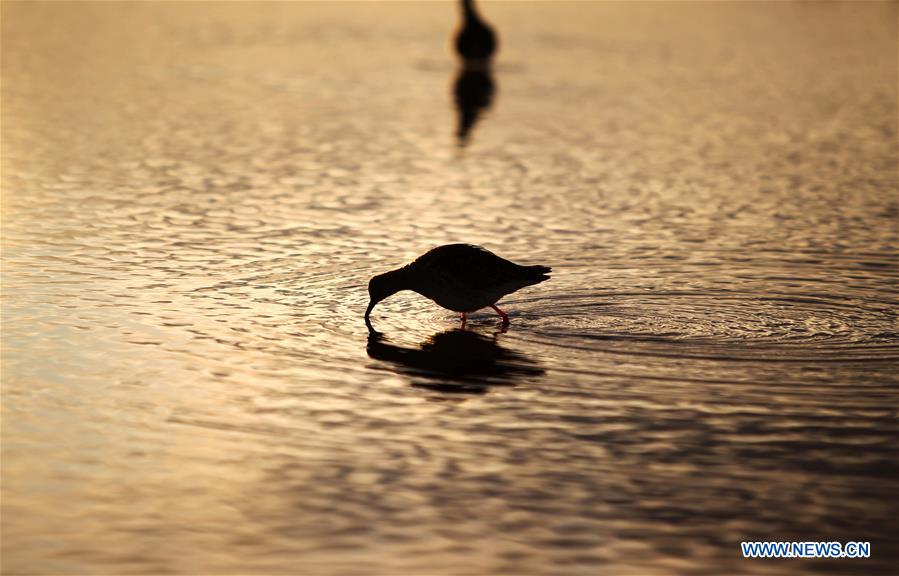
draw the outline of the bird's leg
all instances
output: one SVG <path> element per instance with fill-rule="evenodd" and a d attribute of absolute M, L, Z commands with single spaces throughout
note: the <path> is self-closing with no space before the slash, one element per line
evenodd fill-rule
<path fill-rule="evenodd" d="M 502 318 L 502 322 L 504 326 L 509 324 L 509 319 L 506 313 L 500 309 L 495 305 L 491 305 L 491 306 L 495 312 L 496 311 L 498 315 Z"/>
<path fill-rule="evenodd" d="M 466 314 L 467 313 L 463 312 L 461 314 L 461 320 L 462 328 L 464 328 L 466 323 Z"/>

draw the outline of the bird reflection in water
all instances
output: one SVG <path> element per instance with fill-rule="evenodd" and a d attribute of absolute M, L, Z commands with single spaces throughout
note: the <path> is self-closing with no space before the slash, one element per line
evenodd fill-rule
<path fill-rule="evenodd" d="M 495 90 L 495 84 L 492 76 L 491 59 L 497 48 L 497 36 L 491 27 L 481 19 L 474 5 L 474 0 L 461 0 L 463 19 L 462 25 L 455 39 L 455 48 L 462 60 L 462 66 L 457 75 L 453 89 L 453 93 L 458 115 L 458 127 L 456 133 L 460 147 L 468 143 L 471 132 L 482 113 L 491 106 Z"/>
<path fill-rule="evenodd" d="M 370 331 L 366 351 L 371 358 L 395 365 L 399 373 L 422 377 L 422 381 L 414 382 L 413 386 L 444 392 L 461 393 L 486 393 L 491 386 L 514 385 L 523 379 L 541 376 L 546 372 L 534 361 L 519 353 L 506 349 L 497 343 L 499 332 L 490 337 L 468 330 L 456 328 L 433 335 L 416 349 L 398 346 L 388 343 L 380 332 Z"/>
<path fill-rule="evenodd" d="M 463 68 L 458 75 L 454 87 L 454 94 L 458 118 L 456 135 L 460 146 L 464 146 L 468 144 L 471 132 L 483 111 L 487 110 L 491 104 L 495 87 L 489 69 L 475 69 Z"/>

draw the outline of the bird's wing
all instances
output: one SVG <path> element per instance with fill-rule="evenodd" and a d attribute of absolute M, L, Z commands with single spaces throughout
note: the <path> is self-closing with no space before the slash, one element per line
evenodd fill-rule
<path fill-rule="evenodd" d="M 428 274 L 443 278 L 447 281 L 475 290 L 487 289 L 505 284 L 523 276 L 525 268 L 498 256 L 481 247 L 463 244 L 454 244 L 435 248 L 418 259 L 411 265 L 426 270 Z"/>

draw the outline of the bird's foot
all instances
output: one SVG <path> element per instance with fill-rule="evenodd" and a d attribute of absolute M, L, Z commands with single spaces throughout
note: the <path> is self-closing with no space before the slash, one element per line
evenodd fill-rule
<path fill-rule="evenodd" d="M 496 311 L 498 315 L 502 318 L 502 324 L 504 327 L 509 325 L 509 319 L 506 313 L 500 309 L 495 305 L 491 305 L 491 306 L 495 312 Z"/>

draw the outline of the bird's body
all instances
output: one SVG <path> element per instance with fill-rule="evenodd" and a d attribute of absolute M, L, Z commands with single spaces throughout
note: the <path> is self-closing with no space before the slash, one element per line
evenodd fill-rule
<path fill-rule="evenodd" d="M 480 247 L 463 244 L 450 244 L 433 249 L 417 259 L 409 265 L 412 281 L 411 289 L 433 300 L 442 307 L 458 312 L 471 312 L 495 304 L 500 298 L 519 289 L 549 279 L 545 275 L 551 269 L 543 266 L 521 266 L 500 257 Z"/>
<path fill-rule="evenodd" d="M 480 18 L 474 6 L 474 0 L 462 0 L 463 21 L 462 27 L 456 37 L 455 42 L 456 50 L 466 63 L 487 63 L 497 49 L 497 39 L 493 29 Z"/>
<path fill-rule="evenodd" d="M 451 244 L 434 248 L 404 267 L 373 277 L 369 283 L 370 303 L 366 315 L 366 322 L 374 304 L 400 290 L 412 290 L 432 300 L 442 307 L 464 314 L 483 308 L 492 307 L 508 323 L 507 315 L 494 306 L 499 299 L 524 287 L 548 280 L 551 268 L 544 266 L 521 266 L 500 257 L 481 247 L 465 244 Z"/>

